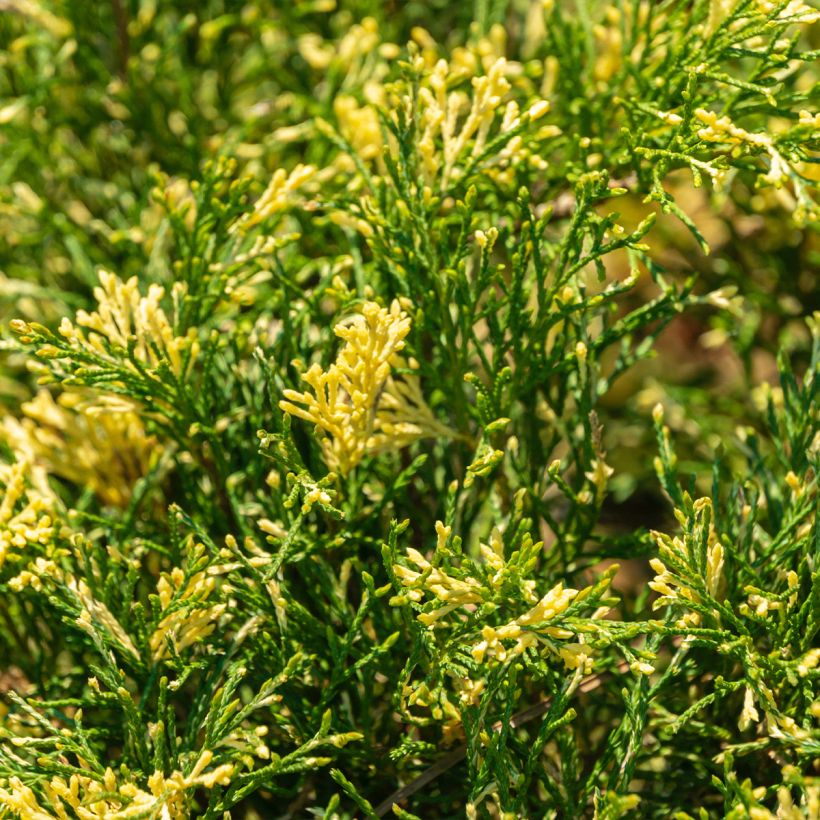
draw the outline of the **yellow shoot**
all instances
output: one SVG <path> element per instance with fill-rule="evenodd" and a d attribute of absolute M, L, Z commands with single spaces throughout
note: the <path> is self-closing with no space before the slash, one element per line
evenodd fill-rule
<path fill-rule="evenodd" d="M 280 406 L 284 412 L 312 423 L 324 434 L 322 444 L 327 465 L 345 475 L 358 465 L 364 456 L 407 446 L 418 438 L 453 435 L 446 426 L 438 422 L 424 400 L 417 378 L 412 375 L 393 376 L 395 369 L 407 365 L 400 355 L 411 326 L 409 318 L 395 300 L 388 310 L 372 302 L 365 303 L 360 314 L 335 326 L 335 334 L 346 342 L 334 362 L 326 372 L 316 363 L 302 376 L 311 389 L 303 391 L 285 390 Z"/>
<path fill-rule="evenodd" d="M 73 774 L 69 778 L 55 777 L 43 787 L 49 804 L 43 807 L 32 790 L 16 777 L 9 778 L 8 788 L 0 788 L 0 806 L 12 812 L 23 820 L 50 820 L 69 817 L 65 807 L 70 807 L 72 814 L 85 820 L 123 820 L 134 817 L 188 818 L 190 814 L 187 798 L 188 793 L 197 788 L 211 789 L 218 785 L 228 786 L 234 771 L 234 764 L 223 764 L 209 771 L 204 771 L 214 758 L 211 751 L 203 750 L 188 777 L 178 770 L 166 775 L 158 770 L 148 777 L 146 790 L 130 780 L 121 784 L 112 768 L 106 769 L 102 781 L 83 775 Z"/>
<path fill-rule="evenodd" d="M 167 657 L 169 652 L 168 643 L 169 639 L 177 652 L 181 651 L 211 634 L 215 630 L 218 620 L 227 607 L 224 603 L 205 606 L 204 604 L 215 589 L 216 583 L 215 578 L 201 571 L 186 580 L 183 570 L 175 567 L 168 576 L 161 577 L 157 585 L 158 597 L 163 610 L 171 610 L 160 621 L 149 642 L 155 662 Z M 188 604 L 194 602 L 199 605 L 192 610 Z"/>
<path fill-rule="evenodd" d="M 689 565 L 690 561 L 684 540 L 678 536 L 673 538 L 653 531 L 661 558 L 650 559 L 650 565 L 656 574 L 649 586 L 661 596 L 653 603 L 653 610 L 671 603 L 678 603 L 686 606 L 688 602 L 702 603 L 702 596 L 682 579 L 668 569 L 662 558 Z M 706 573 L 701 579 L 708 595 L 714 600 L 720 600 L 723 594 L 724 578 L 724 549 L 718 538 L 710 517 L 709 531 L 707 535 L 706 562 Z M 700 626 L 702 619 L 699 612 L 690 610 L 679 619 L 678 625 L 683 628 L 689 626 Z M 712 503 L 710 498 L 700 498 L 694 504 L 694 512 L 712 508 Z"/>
<path fill-rule="evenodd" d="M 140 296 L 136 276 L 124 282 L 111 272 L 99 271 L 100 285 L 93 290 L 98 303 L 97 310 L 91 313 L 81 310 L 76 314 L 76 325 L 66 318 L 60 323 L 60 333 L 75 348 L 118 363 L 127 362 L 132 369 L 138 370 L 128 359 L 116 354 L 127 349 L 130 341 L 134 346 L 134 357 L 149 371 L 154 370 L 162 363 L 166 363 L 178 377 L 185 374 L 197 356 L 199 345 L 191 332 L 188 337 L 175 336 L 172 324 L 161 305 L 165 293 L 164 288 L 156 284 L 149 286 L 147 296 Z M 185 294 L 185 284 L 177 283 L 173 289 L 174 302 L 178 304 Z M 113 349 L 110 354 L 107 345 Z"/>
<path fill-rule="evenodd" d="M 266 189 L 255 204 L 253 210 L 237 224 L 237 229 L 245 231 L 249 229 L 275 214 L 285 209 L 295 201 L 295 193 L 316 174 L 316 170 L 313 166 L 299 164 L 289 173 L 282 169 L 278 169 L 273 175 Z"/>
<path fill-rule="evenodd" d="M 11 465 L 0 464 L 0 568 L 12 551 L 25 550 L 27 545 L 46 545 L 51 543 L 55 534 L 55 529 L 53 516 L 56 499 L 45 490 L 36 489 L 32 486 L 30 463 L 23 459 Z"/>
<path fill-rule="evenodd" d="M 122 402 L 119 406 L 85 401 L 82 392 L 71 390 L 62 393 L 56 402 L 48 390 L 40 390 L 32 400 L 22 405 L 23 418 L 7 417 L 0 422 L 0 434 L 15 452 L 46 472 L 90 489 L 106 504 L 121 507 L 127 506 L 137 481 L 146 474 L 162 450 L 156 438 L 147 434 L 140 418 L 129 403 Z"/>
<path fill-rule="evenodd" d="M 488 659 L 503 663 L 532 647 L 544 646 L 560 658 L 568 669 L 581 669 L 584 674 L 592 670 L 591 649 L 584 645 L 582 637 L 578 643 L 562 643 L 577 636 L 573 630 L 549 623 L 566 611 L 573 601 L 586 597 L 590 588 L 580 592 L 558 583 L 538 600 L 535 595 L 535 581 L 518 579 L 524 601 L 530 608 L 501 626 L 484 625 L 480 638 L 470 649 L 474 661 L 481 663 Z M 394 565 L 393 572 L 406 591 L 392 600 L 393 604 L 422 601 L 425 594 L 441 602 L 442 606 L 417 614 L 418 620 L 430 629 L 446 625 L 445 617 L 459 610 L 464 614 L 474 611 L 477 606 L 493 602 L 509 570 L 505 559 L 501 533 L 497 530 L 492 533 L 489 545 L 478 545 L 484 564 L 495 573 L 485 580 L 470 576 L 457 578 L 439 566 L 435 566 L 414 548 L 407 548 L 406 557 L 417 569 L 399 564 Z M 436 525 L 437 553 L 444 549 L 452 530 L 439 521 Z M 601 607 L 592 614 L 592 618 L 604 617 L 609 607 Z M 505 641 L 515 641 L 510 647 Z"/>

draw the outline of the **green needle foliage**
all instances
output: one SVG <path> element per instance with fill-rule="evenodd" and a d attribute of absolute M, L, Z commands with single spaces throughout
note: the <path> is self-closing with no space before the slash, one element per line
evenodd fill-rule
<path fill-rule="evenodd" d="M 470 4 L 303 0 L 299 2 L 0 0 L 0 401 L 0 818 L 513 818 L 517 817 L 794 818 L 820 816 L 820 525 L 818 521 L 820 318 L 815 277 L 818 259 L 817 9 L 802 0 L 483 0 Z"/>

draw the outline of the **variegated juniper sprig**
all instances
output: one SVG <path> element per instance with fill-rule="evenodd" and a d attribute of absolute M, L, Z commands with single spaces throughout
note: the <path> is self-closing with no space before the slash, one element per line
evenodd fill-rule
<path fill-rule="evenodd" d="M 388 5 L 364 2 L 229 5 L 215 0 L 183 16 L 177 7 L 112 3 L 91 16 L 84 3 L 12 2 L 0 24 L 0 117 L 11 158 L 0 167 L 0 220 L 10 247 L 0 247 L 0 314 L 9 317 L 0 384 L 0 818 L 329 817 L 815 817 L 820 803 L 818 507 L 820 322 L 810 308 L 816 217 L 815 7 L 797 0 L 562 2 Z M 122 51 L 111 63 L 91 33 L 103 26 Z"/>

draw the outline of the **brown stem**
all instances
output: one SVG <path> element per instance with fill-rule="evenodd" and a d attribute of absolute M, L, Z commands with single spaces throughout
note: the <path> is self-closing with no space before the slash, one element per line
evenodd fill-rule
<path fill-rule="evenodd" d="M 122 79 L 126 79 L 130 53 L 130 42 L 128 34 L 128 16 L 122 0 L 111 0 L 111 4 L 117 32 L 119 73 Z"/>

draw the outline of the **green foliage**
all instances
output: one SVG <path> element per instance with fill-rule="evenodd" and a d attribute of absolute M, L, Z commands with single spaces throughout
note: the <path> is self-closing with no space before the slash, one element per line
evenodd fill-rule
<path fill-rule="evenodd" d="M 0 228 L 0 316 L 9 321 L 0 350 L 0 817 L 532 817 L 815 817 L 820 797 L 819 498 L 817 216 L 816 18 L 805 2 L 666 0 L 374 4 L 366 0 L 233 4 L 11 0 L 0 21 Z"/>

